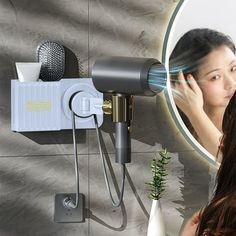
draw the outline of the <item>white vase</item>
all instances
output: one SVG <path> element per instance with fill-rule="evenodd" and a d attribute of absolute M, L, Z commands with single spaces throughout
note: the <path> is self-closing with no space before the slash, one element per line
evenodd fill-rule
<path fill-rule="evenodd" d="M 152 203 L 151 209 L 148 226 L 147 235 L 148 236 L 166 236 L 165 233 L 165 227 L 162 212 L 160 202 L 160 200 L 153 200 Z"/>

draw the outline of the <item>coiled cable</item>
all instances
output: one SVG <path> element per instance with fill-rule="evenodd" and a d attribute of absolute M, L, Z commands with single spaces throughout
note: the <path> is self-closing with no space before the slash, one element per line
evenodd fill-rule
<path fill-rule="evenodd" d="M 100 136 L 100 132 L 98 126 L 98 122 L 96 114 L 93 114 L 95 125 L 96 132 L 98 143 L 99 151 L 102 162 L 104 177 L 107 190 L 113 206 L 115 207 L 119 207 L 120 206 L 123 199 L 124 192 L 125 174 L 126 169 L 125 164 L 121 164 L 122 182 L 121 180 L 120 196 L 118 196 L 118 200 L 116 203 L 112 195 L 111 190 L 110 184 L 108 178 L 105 160 L 105 158 L 102 151 L 102 148 Z M 63 204 L 65 207 L 74 209 L 78 207 L 79 203 L 79 170 L 79 163 L 77 150 L 76 131 L 76 127 L 75 118 L 76 114 L 74 113 L 72 109 L 71 110 L 72 125 L 73 141 L 74 156 L 75 162 L 75 168 L 76 188 L 76 196 L 75 200 L 70 197 L 70 196 L 66 197 L 63 201 Z"/>

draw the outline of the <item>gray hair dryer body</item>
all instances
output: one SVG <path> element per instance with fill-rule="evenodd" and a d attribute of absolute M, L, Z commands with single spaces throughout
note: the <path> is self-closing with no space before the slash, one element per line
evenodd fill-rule
<path fill-rule="evenodd" d="M 112 100 L 104 103 L 103 109 L 106 114 L 112 114 L 112 121 L 116 123 L 116 162 L 123 164 L 131 162 L 131 150 L 130 127 L 132 117 L 133 95 L 149 96 L 153 96 L 162 91 L 166 86 L 166 71 L 164 66 L 157 60 L 153 58 L 116 57 L 103 57 L 96 61 L 92 69 L 92 77 L 94 85 L 99 92 L 112 94 Z"/>

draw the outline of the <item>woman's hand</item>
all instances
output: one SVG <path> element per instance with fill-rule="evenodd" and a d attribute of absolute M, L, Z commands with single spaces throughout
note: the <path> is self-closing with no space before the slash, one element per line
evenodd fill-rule
<path fill-rule="evenodd" d="M 185 225 L 180 236 L 194 236 L 196 235 L 196 231 L 198 226 L 201 219 L 201 216 L 202 210 L 200 210 L 194 214 L 188 221 Z"/>
<path fill-rule="evenodd" d="M 195 80 L 192 75 L 189 74 L 186 81 L 182 72 L 180 72 L 178 76 L 178 83 L 175 84 L 173 90 L 174 97 L 176 104 L 185 114 L 188 118 L 198 137 L 198 140 L 206 149 L 209 152 L 214 156 L 216 156 L 218 152 L 218 147 L 220 143 L 219 140 L 222 135 L 220 131 L 215 125 L 205 112 L 203 108 L 204 101 L 202 92 L 200 88 Z"/>
<path fill-rule="evenodd" d="M 179 72 L 178 78 L 178 82 L 174 84 L 173 89 L 173 96 L 176 104 L 185 114 L 188 117 L 192 115 L 200 110 L 202 111 L 203 109 L 203 104 L 204 104 L 202 92 L 196 81 L 191 74 L 188 75 L 186 80 L 182 72 Z"/>

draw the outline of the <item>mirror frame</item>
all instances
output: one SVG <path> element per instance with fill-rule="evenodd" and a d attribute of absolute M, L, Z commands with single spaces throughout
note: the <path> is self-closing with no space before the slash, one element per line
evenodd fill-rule
<path fill-rule="evenodd" d="M 170 50 L 169 50 L 174 28 L 177 23 L 178 17 L 183 10 L 188 1 L 192 1 L 190 0 L 180 0 L 175 9 L 168 24 L 164 39 L 162 50 L 162 61 L 166 68 L 167 74 L 167 88 L 165 91 L 165 96 L 167 103 L 167 105 L 172 117 L 174 120 L 177 127 L 181 132 L 184 137 L 197 152 L 205 159 L 211 163 L 215 165 L 217 164 L 216 159 L 213 155 L 206 150 L 193 136 L 185 125 L 178 111 L 175 103 L 173 97 L 171 89 L 169 73 L 169 55 L 166 54 L 170 53 Z"/>

